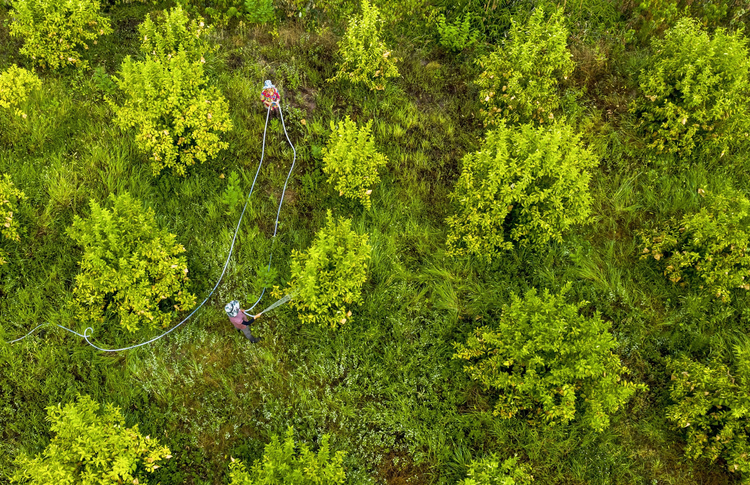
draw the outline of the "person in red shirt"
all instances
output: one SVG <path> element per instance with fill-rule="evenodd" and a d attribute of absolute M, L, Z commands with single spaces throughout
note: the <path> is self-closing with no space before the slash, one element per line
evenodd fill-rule
<path fill-rule="evenodd" d="M 272 112 L 279 108 L 279 104 L 280 96 L 275 86 L 271 82 L 270 80 L 266 80 L 260 98 L 264 103 L 267 108 L 271 108 Z"/>
<path fill-rule="evenodd" d="M 242 332 L 248 340 L 254 343 L 258 342 L 260 339 L 256 338 L 251 334 L 249 325 L 262 315 L 260 314 L 250 316 L 246 315 L 244 310 L 241 309 L 239 301 L 235 300 L 225 305 L 225 311 L 228 316 L 230 321 L 237 330 Z"/>

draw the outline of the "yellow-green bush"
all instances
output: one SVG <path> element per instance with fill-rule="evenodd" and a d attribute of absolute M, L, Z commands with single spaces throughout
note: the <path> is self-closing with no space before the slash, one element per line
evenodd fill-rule
<path fill-rule="evenodd" d="M 647 138 L 648 146 L 659 152 L 689 154 L 696 150 L 722 153 L 748 141 L 748 112 L 747 97 L 750 92 L 750 61 L 748 57 L 747 41 L 741 33 L 718 30 L 711 36 L 694 19 L 684 18 L 666 32 L 664 39 L 655 38 L 652 43 L 653 56 L 639 78 L 641 94 L 631 105 L 630 109 L 638 118 L 638 131 Z"/>
<path fill-rule="evenodd" d="M 356 123 L 348 117 L 336 125 L 331 121 L 332 132 L 326 146 L 323 151 L 323 172 L 328 176 L 328 180 L 342 196 L 353 199 L 359 199 L 368 210 L 371 206 L 370 196 L 372 187 L 380 181 L 378 169 L 387 163 L 387 158 L 376 150 L 374 137 L 371 132 L 372 121 L 358 129 Z"/>
<path fill-rule="evenodd" d="M 502 461 L 493 453 L 480 460 L 473 460 L 469 466 L 468 475 L 466 479 L 459 481 L 457 485 L 531 485 L 534 479 L 530 472 L 532 468 L 527 464 L 520 464 L 517 457 L 510 458 Z"/>
<path fill-rule="evenodd" d="M 178 6 L 156 24 L 146 20 L 141 29 L 146 60 L 136 61 L 128 56 L 123 62 L 117 84 L 127 97 L 121 107 L 110 101 L 116 114 L 116 121 L 122 128 L 135 128 L 138 148 L 149 155 L 154 175 L 167 168 L 177 175 L 186 175 L 186 168 L 198 162 L 202 163 L 216 156 L 228 143 L 221 140 L 221 133 L 233 129 L 227 102 L 216 87 L 208 85 L 204 72 L 204 54 L 206 47 L 200 37 L 205 33 L 203 20 L 191 21 Z"/>
<path fill-rule="evenodd" d="M 17 203 L 25 198 L 24 193 L 15 187 L 11 180 L 10 175 L 4 173 L 0 179 L 0 225 L 1 223 L 0 233 L 5 239 L 16 242 L 20 240 L 17 223 L 13 216 Z M 0 265 L 6 264 L 5 254 L 0 248 Z"/>
<path fill-rule="evenodd" d="M 286 433 L 284 443 L 280 443 L 278 435 L 273 435 L 270 442 L 265 447 L 262 460 L 258 460 L 249 472 L 241 461 L 232 459 L 230 465 L 230 485 L 340 485 L 345 483 L 346 475 L 342 463 L 346 452 L 340 451 L 331 454 L 329 443 L 329 435 L 325 435 L 321 438 L 320 447 L 317 453 L 311 451 L 306 444 L 295 444 L 293 427 L 289 427 Z"/>
<path fill-rule="evenodd" d="M 120 196 L 109 195 L 112 209 L 103 208 L 95 201 L 90 201 L 91 215 L 86 220 L 76 215 L 72 225 L 67 232 L 83 249 L 83 256 L 79 264 L 81 269 L 75 280 L 73 307 L 78 318 L 83 322 L 97 325 L 108 319 L 115 319 L 126 330 L 134 332 L 144 325 L 150 328 L 165 327 L 173 323 L 177 312 L 188 310 L 195 304 L 196 298 L 188 289 L 188 271 L 183 246 L 176 242 L 176 236 L 157 226 L 153 209 L 145 208 L 125 192 Z"/>
<path fill-rule="evenodd" d="M 599 162 L 580 142 L 580 137 L 567 125 L 559 123 L 545 127 L 527 124 L 513 129 L 501 122 L 497 128 L 488 132 L 480 150 L 466 155 L 462 162 L 462 171 L 451 196 L 458 206 L 457 214 L 446 219 L 450 229 L 447 242 L 450 255 L 471 254 L 490 262 L 499 251 L 512 249 L 513 241 L 538 247 L 553 240 L 560 241 L 570 226 L 587 222 L 591 209 L 591 200 L 588 185 L 591 176 L 588 170 L 596 166 Z"/>
<path fill-rule="evenodd" d="M 355 16 L 350 19 L 347 31 L 339 43 L 339 54 L 342 59 L 337 65 L 339 69 L 337 75 L 328 80 L 345 79 L 355 84 L 362 83 L 371 90 L 384 90 L 386 79 L 399 76 L 395 58 L 391 55 L 391 50 L 387 48 L 381 38 L 381 21 L 378 9 L 367 0 L 361 0 L 362 16 Z"/>
<path fill-rule="evenodd" d="M 36 64 L 53 69 L 73 65 L 83 65 L 78 48 L 88 49 L 90 43 L 96 43 L 99 36 L 112 33 L 109 20 L 99 14 L 101 4 L 96 0 L 13 0 L 13 11 L 11 16 L 14 20 L 10 23 L 10 35 L 24 38 L 24 43 L 20 50 L 21 53 L 32 58 Z"/>
<path fill-rule="evenodd" d="M 578 313 L 588 302 L 566 304 L 565 295 L 570 287 L 569 283 L 558 295 L 551 295 L 547 289 L 540 298 L 535 289 L 529 290 L 522 299 L 513 294 L 511 305 L 504 305 L 498 322 L 478 328 L 472 333 L 465 344 L 456 344 L 456 358 L 468 361 L 463 369 L 475 380 L 499 394 L 494 413 L 506 419 L 521 415 L 546 424 L 568 423 L 577 417 L 593 429 L 601 431 L 609 426 L 610 416 L 626 403 L 640 386 L 624 380 L 623 375 L 629 372 L 612 352 L 617 343 L 609 331 L 610 323 L 601 319 L 598 314 L 588 318 Z"/>
<path fill-rule="evenodd" d="M 351 220 L 342 218 L 335 220 L 329 209 L 326 225 L 319 230 L 312 245 L 304 253 L 293 249 L 291 265 L 291 280 L 289 284 L 289 291 L 293 291 L 295 295 L 290 304 L 298 313 L 301 320 L 306 323 L 316 323 L 320 325 L 328 325 L 334 328 L 351 320 L 351 306 L 362 302 L 361 290 L 367 278 L 367 271 L 371 250 L 367 234 L 359 235 L 351 228 Z"/>
<path fill-rule="evenodd" d="M 729 471 L 741 474 L 744 484 L 750 475 L 750 353 L 745 345 L 734 348 L 734 366 L 716 362 L 705 365 L 686 358 L 668 359 L 667 369 L 671 374 L 670 398 L 675 403 L 666 408 L 666 416 L 675 426 L 687 435 L 687 445 L 684 451 L 687 457 L 695 460 L 703 458 L 713 462 L 721 458 Z"/>
<path fill-rule="evenodd" d="M 21 455 L 16 461 L 18 468 L 10 482 L 34 485 L 71 484 L 87 484 L 108 485 L 147 483 L 144 470 L 149 473 L 159 468 L 158 461 L 171 458 L 170 451 L 166 446 L 161 446 L 156 438 L 144 436 L 139 432 L 137 424 L 130 428 L 125 428 L 125 420 L 119 409 L 109 403 L 103 407 L 88 396 L 80 396 L 75 403 L 47 407 L 47 418 L 51 423 L 51 430 L 55 435 L 42 453 L 33 458 Z"/>
<path fill-rule="evenodd" d="M 478 62 L 483 71 L 476 82 L 480 89 L 480 98 L 485 107 L 481 112 L 487 125 L 495 125 L 502 119 L 512 123 L 548 123 L 553 121 L 555 112 L 560 106 L 558 84 L 559 80 L 568 77 L 574 69 L 574 64 L 567 46 L 568 31 L 565 27 L 561 9 L 557 10 L 546 20 L 544 9 L 539 6 L 524 26 L 513 20 L 509 40 L 489 55 L 481 58 Z"/>
<path fill-rule="evenodd" d="M 700 190 L 706 195 L 701 208 L 698 212 L 686 214 L 679 220 L 673 218 L 661 228 L 649 231 L 642 230 L 638 232 L 643 247 L 641 259 L 652 258 L 660 262 L 664 273 L 672 282 L 684 285 L 691 281 L 696 282 L 714 296 L 726 302 L 730 301 L 732 289 L 750 290 L 750 213 L 750 201 L 739 192 L 716 193 Z"/>
<path fill-rule="evenodd" d="M 18 67 L 14 64 L 0 74 L 0 107 L 7 109 L 12 109 L 15 114 L 26 119 L 26 113 L 22 112 L 19 106 L 27 99 L 30 92 L 41 87 L 41 80 L 33 73 L 25 69 Z"/>

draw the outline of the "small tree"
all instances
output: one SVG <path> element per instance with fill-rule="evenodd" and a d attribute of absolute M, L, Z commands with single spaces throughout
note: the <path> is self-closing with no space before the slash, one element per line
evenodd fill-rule
<path fill-rule="evenodd" d="M 637 232 L 644 247 L 641 259 L 652 257 L 663 265 L 665 274 L 673 283 L 686 282 L 698 278 L 701 288 L 706 288 L 711 294 L 725 302 L 731 301 L 731 289 L 750 290 L 750 201 L 740 193 L 732 191 L 725 194 L 707 193 L 701 189 L 705 196 L 703 207 L 696 213 L 685 214 L 679 221 L 673 219 L 659 230 Z"/>
<path fill-rule="evenodd" d="M 12 5 L 14 10 L 11 15 L 10 35 L 23 38 L 25 42 L 19 52 L 32 58 L 36 64 L 53 69 L 73 65 L 84 65 L 80 58 L 79 48 L 88 49 L 90 42 L 96 43 L 98 37 L 112 32 L 108 19 L 99 15 L 100 7 L 98 0 L 13 0 Z"/>
<path fill-rule="evenodd" d="M 51 423 L 51 430 L 55 435 L 43 453 L 33 458 L 22 455 L 15 461 L 19 469 L 11 479 L 12 483 L 36 484 L 40 485 L 81 483 L 88 484 L 115 485 L 125 483 L 147 483 L 145 473 L 159 468 L 158 461 L 171 458 L 170 451 L 166 446 L 161 446 L 158 441 L 140 433 L 137 424 L 130 428 L 124 428 L 125 421 L 118 408 L 108 403 L 102 410 L 100 405 L 88 396 L 79 396 L 76 403 L 47 407 L 47 418 Z"/>
<path fill-rule="evenodd" d="M 153 209 L 144 209 L 140 203 L 125 193 L 120 196 L 110 195 L 109 199 L 114 207 L 110 210 L 101 207 L 95 201 L 91 200 L 91 215 L 87 220 L 76 216 L 67 233 L 85 250 L 80 264 L 81 271 L 76 277 L 73 305 L 78 318 L 87 323 L 100 323 L 109 317 L 116 317 L 123 328 L 133 333 L 144 324 L 151 328 L 166 327 L 173 321 L 176 312 L 187 310 L 195 304 L 196 297 L 188 291 L 187 265 L 184 256 L 178 256 L 185 251 L 184 247 L 176 242 L 176 237 L 157 226 Z"/>
<path fill-rule="evenodd" d="M 509 41 L 487 56 L 480 58 L 478 62 L 484 71 L 476 82 L 480 89 L 480 97 L 485 107 L 481 112 L 485 118 L 485 124 L 496 125 L 503 119 L 513 123 L 548 123 L 554 121 L 554 113 L 559 107 L 558 81 L 562 78 L 567 78 L 574 69 L 572 55 L 567 48 L 568 32 L 564 25 L 562 9 L 556 10 L 547 21 L 543 8 L 538 7 L 529 19 L 527 24 L 522 26 L 513 20 Z"/>
<path fill-rule="evenodd" d="M 28 97 L 31 91 L 41 88 L 41 81 L 35 74 L 25 69 L 19 68 L 14 64 L 0 74 L 0 107 L 7 109 L 12 109 L 16 115 L 26 119 L 26 113 L 22 112 L 19 107 Z"/>
<path fill-rule="evenodd" d="M 371 187 L 380 182 L 378 168 L 387 164 L 387 158 L 376 151 L 374 138 L 371 133 L 372 120 L 358 130 L 356 123 L 347 116 L 345 120 L 336 125 L 331 121 L 332 132 L 327 144 L 323 151 L 323 171 L 328 177 L 328 182 L 334 185 L 340 195 L 353 199 L 358 198 L 368 210 L 371 206 L 370 195 L 372 191 Z"/>
<path fill-rule="evenodd" d="M 385 86 L 385 79 L 399 76 L 395 58 L 391 57 L 391 50 L 387 48 L 381 38 L 380 30 L 382 21 L 380 19 L 378 9 L 367 0 L 362 0 L 362 16 L 351 18 L 344 38 L 339 42 L 340 55 L 342 60 L 338 65 L 339 70 L 335 77 L 328 80 L 346 79 L 353 83 L 363 83 L 371 90 L 383 90 Z"/>
<path fill-rule="evenodd" d="M 317 454 L 311 451 L 304 443 L 296 445 L 293 438 L 294 432 L 293 428 L 289 426 L 284 443 L 280 443 L 277 435 L 272 436 L 271 442 L 266 445 L 263 455 L 263 459 L 257 461 L 249 472 L 241 461 L 232 459 L 230 465 L 230 473 L 231 485 L 275 485 L 279 484 L 290 485 L 342 485 L 345 481 L 345 472 L 342 464 L 345 452 L 341 451 L 331 454 L 329 447 L 329 435 L 324 435 L 321 440 L 321 445 Z"/>
<path fill-rule="evenodd" d="M 638 130 L 647 137 L 650 147 L 662 152 L 689 154 L 695 149 L 725 151 L 748 139 L 748 109 L 746 100 L 750 90 L 748 49 L 742 33 L 729 33 L 719 28 L 712 37 L 692 19 L 684 18 L 666 32 L 664 39 L 654 38 L 652 44 L 653 56 L 648 67 L 640 75 L 641 96 L 632 103 L 631 109 L 639 118 Z"/>
<path fill-rule="evenodd" d="M 293 249 L 291 265 L 291 279 L 288 289 L 296 294 L 289 304 L 298 311 L 300 319 L 304 322 L 330 326 L 335 328 L 351 319 L 350 305 L 362 303 L 361 289 L 367 278 L 367 266 L 370 260 L 371 249 L 367 235 L 359 235 L 351 229 L 351 219 L 335 220 L 329 209 L 326 226 L 319 230 L 311 247 L 303 253 Z"/>
<path fill-rule="evenodd" d="M 273 0 L 245 0 L 244 4 L 247 20 L 252 23 L 265 23 L 273 19 L 274 15 Z"/>
<path fill-rule="evenodd" d="M 580 144 L 580 137 L 567 125 L 560 123 L 547 127 L 522 126 L 517 129 L 508 128 L 502 121 L 496 129 L 488 133 L 480 151 L 464 156 L 462 171 L 451 198 L 459 205 L 459 213 L 446 219 L 450 229 L 447 242 L 450 255 L 471 254 L 490 262 L 498 251 L 512 249 L 513 243 L 507 240 L 505 230 L 509 229 L 509 239 L 539 247 L 553 240 L 561 241 L 563 235 L 572 225 L 585 223 L 590 213 L 591 199 L 588 189 L 590 177 L 588 170 L 598 164 L 596 158 Z"/>
<path fill-rule="evenodd" d="M 458 485 L 531 485 L 534 480 L 530 472 L 530 466 L 526 464 L 519 464 L 516 457 L 511 458 L 501 461 L 494 453 L 478 461 L 472 460 L 468 471 L 467 478 L 458 482 Z"/>
<path fill-rule="evenodd" d="M 0 224 L 2 224 L 0 231 L 4 239 L 12 241 L 20 241 L 17 222 L 14 218 L 14 212 L 19 201 L 25 199 L 25 194 L 14 186 L 8 174 L 3 174 L 0 180 Z M 6 264 L 5 253 L 0 248 L 0 265 Z"/>
<path fill-rule="evenodd" d="M 463 368 L 473 379 L 478 381 L 486 388 L 500 392 L 493 414 L 506 418 L 511 418 L 521 413 L 527 414 L 533 421 L 539 418 L 547 424 L 568 423 L 581 413 L 583 422 L 598 431 L 609 427 L 609 416 L 626 403 L 638 388 L 646 388 L 623 380 L 622 375 L 629 372 L 612 351 L 617 345 L 609 331 L 610 323 L 602 320 L 597 313 L 591 318 L 580 315 L 579 310 L 589 302 L 566 304 L 564 296 L 571 286 L 569 282 L 559 295 L 551 295 L 546 289 L 542 297 L 537 296 L 536 289 L 529 290 L 523 299 L 512 294 L 512 304 L 503 306 L 502 314 L 497 325 L 479 327 L 469 338 L 466 344 L 456 344 L 457 352 L 454 357 L 471 362 Z"/>
<path fill-rule="evenodd" d="M 445 16 L 441 14 L 436 20 L 436 24 L 439 36 L 439 42 L 445 48 L 455 52 L 459 52 L 476 44 L 479 39 L 479 32 L 473 29 L 471 15 L 467 13 L 462 20 L 458 19 L 452 23 L 447 22 Z"/>
<path fill-rule="evenodd" d="M 153 172 L 157 174 L 168 167 L 177 175 L 185 175 L 188 166 L 211 159 L 228 146 L 227 142 L 221 141 L 220 133 L 231 130 L 232 126 L 227 103 L 217 88 L 207 85 L 203 69 L 205 48 L 200 36 L 205 33 L 203 20 L 190 22 L 180 7 L 176 7 L 157 24 L 147 21 L 142 25 L 143 50 L 149 53 L 144 61 L 135 61 L 128 56 L 123 62 L 117 84 L 127 95 L 123 107 L 110 102 L 116 114 L 116 121 L 122 128 L 137 128 L 136 141 L 139 149 L 150 155 Z"/>
<path fill-rule="evenodd" d="M 667 418 L 673 422 L 677 429 L 682 429 L 687 435 L 686 456 L 691 459 L 705 458 L 713 462 L 720 458 L 724 460 L 730 472 L 739 472 L 746 480 L 750 470 L 750 353 L 746 347 L 736 347 L 734 351 L 735 357 L 735 365 L 729 366 L 719 363 L 704 365 L 686 358 L 670 359 L 667 367 L 672 376 L 670 395 L 675 404 L 668 407 L 666 412 Z"/>

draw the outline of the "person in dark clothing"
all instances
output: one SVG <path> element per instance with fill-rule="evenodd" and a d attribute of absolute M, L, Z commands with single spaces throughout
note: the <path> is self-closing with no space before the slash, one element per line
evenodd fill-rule
<path fill-rule="evenodd" d="M 228 316 L 230 321 L 237 330 L 242 332 L 248 340 L 254 343 L 258 342 L 260 340 L 252 335 L 249 325 L 262 315 L 260 314 L 250 316 L 246 315 L 244 311 L 240 307 L 239 301 L 233 300 L 225 306 L 225 311 Z"/>

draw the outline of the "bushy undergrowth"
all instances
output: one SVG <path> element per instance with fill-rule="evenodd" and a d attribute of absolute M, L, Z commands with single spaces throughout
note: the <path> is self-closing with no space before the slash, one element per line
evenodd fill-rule
<path fill-rule="evenodd" d="M 459 482 L 458 485 L 529 485 L 533 483 L 533 476 L 530 472 L 530 466 L 526 464 L 519 464 L 519 460 L 515 457 L 501 461 L 494 453 L 477 461 L 472 461 L 469 467 L 467 478 Z"/>
<path fill-rule="evenodd" d="M 144 207 L 125 192 L 122 196 L 110 195 L 111 209 L 103 208 L 95 201 L 91 201 L 91 216 L 86 219 L 76 217 L 68 233 L 83 249 L 83 256 L 80 262 L 81 272 L 76 278 L 73 303 L 77 318 L 98 328 L 108 319 L 115 318 L 118 324 L 132 333 L 145 325 L 150 328 L 166 327 L 172 322 L 177 312 L 190 309 L 195 303 L 195 296 L 188 291 L 188 271 L 183 246 L 176 242 L 176 236 L 158 227 L 153 209 Z"/>
<path fill-rule="evenodd" d="M 12 109 L 14 114 L 23 118 L 27 118 L 27 114 L 22 111 L 20 107 L 26 100 L 30 92 L 41 87 L 41 80 L 35 75 L 24 68 L 20 68 L 15 65 L 12 65 L 0 74 L 0 108 Z"/>
<path fill-rule="evenodd" d="M 16 219 L 14 219 L 14 213 L 17 209 L 17 204 L 25 198 L 25 194 L 20 190 L 14 186 L 9 174 L 2 174 L 2 178 L 0 178 L 0 223 L 2 223 L 2 228 L 0 232 L 5 240 L 17 242 L 21 240 L 18 231 L 18 224 Z M 6 264 L 5 254 L 0 247 L 0 265 Z"/>
<path fill-rule="evenodd" d="M 81 58 L 81 49 L 88 50 L 91 44 L 96 44 L 99 37 L 112 32 L 109 19 L 100 15 L 100 3 L 96 0 L 14 0 L 12 4 L 13 8 L 13 21 L 10 25 L 10 35 L 23 38 L 24 42 L 20 52 L 32 59 L 35 64 L 52 69 L 70 66 L 84 66 L 87 62 Z"/>

